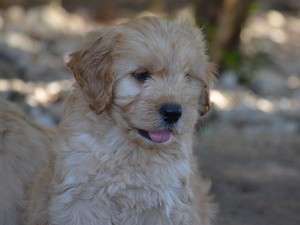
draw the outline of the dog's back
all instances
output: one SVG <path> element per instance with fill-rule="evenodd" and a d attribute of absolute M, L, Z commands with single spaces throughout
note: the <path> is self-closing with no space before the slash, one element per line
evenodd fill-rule
<path fill-rule="evenodd" d="M 47 161 L 48 156 L 51 144 L 50 143 L 53 136 L 53 131 L 42 127 L 34 123 L 20 110 L 14 105 L 8 102 L 0 101 L 0 225 L 17 225 L 24 223 L 23 212 L 27 205 L 27 192 L 36 176 L 38 171 Z"/>

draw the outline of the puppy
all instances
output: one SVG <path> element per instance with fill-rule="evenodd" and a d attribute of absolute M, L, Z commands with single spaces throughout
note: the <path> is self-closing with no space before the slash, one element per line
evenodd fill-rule
<path fill-rule="evenodd" d="M 212 77 L 206 53 L 206 48 L 201 31 L 188 23 L 174 23 L 150 17 L 103 29 L 90 34 L 80 50 L 70 55 L 67 65 L 73 72 L 76 82 L 68 100 L 64 118 L 60 124 L 53 146 L 56 155 L 50 160 L 49 166 L 42 171 L 33 187 L 27 221 L 31 225 L 195 225 L 209 225 L 215 210 L 208 193 L 209 184 L 200 178 L 192 151 L 192 142 L 194 127 L 200 115 L 204 115 L 209 109 L 209 89 Z"/>
<path fill-rule="evenodd" d="M 24 223 L 24 212 L 28 204 L 28 198 L 27 193 L 31 186 L 34 179 L 39 171 L 47 162 L 50 152 L 51 141 L 55 131 L 44 128 L 34 123 L 21 111 L 17 107 L 11 103 L 0 101 L 0 225 L 18 225 Z"/>

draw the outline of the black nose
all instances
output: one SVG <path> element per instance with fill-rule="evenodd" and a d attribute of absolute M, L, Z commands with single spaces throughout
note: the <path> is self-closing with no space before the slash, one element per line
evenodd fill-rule
<path fill-rule="evenodd" d="M 173 124 L 177 122 L 180 118 L 182 114 L 182 108 L 181 106 L 177 104 L 173 104 L 169 103 L 170 104 L 166 104 L 162 105 L 160 109 L 159 108 L 159 112 L 165 122 L 169 124 Z"/>

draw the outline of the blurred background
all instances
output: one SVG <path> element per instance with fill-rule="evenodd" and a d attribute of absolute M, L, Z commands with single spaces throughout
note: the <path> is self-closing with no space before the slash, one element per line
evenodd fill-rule
<path fill-rule="evenodd" d="M 201 170 L 204 176 L 212 180 L 212 193 L 221 207 L 216 224 L 235 225 L 300 225 L 300 61 L 300 0 L 136 0 L 89 0 L 85 1 L 71 0 L 0 0 L 0 99 L 15 102 L 35 120 L 39 123 L 48 126 L 54 126 L 61 120 L 63 102 L 69 91 L 74 78 L 64 65 L 69 53 L 77 49 L 83 36 L 90 30 L 126 21 L 132 18 L 153 13 L 172 20 L 183 17 L 195 21 L 203 29 L 208 41 L 211 60 L 219 65 L 219 74 L 211 95 L 212 109 L 200 124 L 196 138 L 195 151 L 199 158 Z"/>

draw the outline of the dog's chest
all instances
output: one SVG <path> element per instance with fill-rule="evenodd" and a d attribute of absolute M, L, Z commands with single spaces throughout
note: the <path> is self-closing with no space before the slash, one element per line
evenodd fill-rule
<path fill-rule="evenodd" d="M 174 201 L 178 200 L 182 188 L 179 180 L 175 177 L 171 177 L 161 174 L 151 174 L 139 171 L 128 173 L 126 171 L 113 176 L 110 180 L 105 187 L 105 193 L 118 208 L 135 208 L 138 210 L 160 207 L 168 211 L 173 205 Z"/>
<path fill-rule="evenodd" d="M 144 224 L 143 220 L 151 221 L 152 216 L 159 220 L 164 221 L 170 220 L 171 215 L 174 211 L 174 208 L 186 203 L 188 200 L 188 191 L 186 187 L 184 187 L 177 177 L 171 177 L 163 176 L 163 174 L 152 174 L 149 178 L 148 174 L 137 172 L 136 173 L 126 174 L 122 173 L 114 179 L 106 189 L 106 194 L 108 195 L 114 209 L 112 217 L 113 224 L 117 225 L 122 224 Z M 153 225 L 162 223 L 153 220 Z M 167 224 L 166 222 L 161 224 Z"/>
<path fill-rule="evenodd" d="M 102 216 L 113 225 L 138 225 L 142 224 L 153 225 L 165 225 L 190 224 L 188 223 L 178 223 L 178 221 L 188 221 L 188 218 L 182 218 L 186 209 L 190 207 L 193 197 L 188 183 L 191 172 L 189 161 L 177 158 L 166 161 L 165 158 L 150 161 L 147 159 L 135 161 L 117 160 L 102 160 L 102 158 L 91 157 L 86 160 L 77 161 L 76 165 L 63 176 L 62 182 L 55 183 L 54 189 L 57 195 L 52 202 L 59 202 L 59 204 L 70 210 L 70 215 L 74 215 L 74 210 L 79 210 L 76 215 L 94 215 L 93 220 L 102 220 Z M 74 164 L 74 158 L 68 157 L 64 165 L 70 162 Z M 62 211 L 55 206 L 55 213 L 61 214 Z"/>
<path fill-rule="evenodd" d="M 189 168 L 181 168 L 189 165 L 174 164 L 173 166 L 160 168 L 154 165 L 150 165 L 137 167 L 115 168 L 111 170 L 106 169 L 99 172 L 97 176 L 95 176 L 92 182 L 98 190 L 98 194 L 101 195 L 106 196 L 108 201 L 111 202 L 113 208 L 119 213 L 126 211 L 130 211 L 136 213 L 149 210 L 157 209 L 161 211 L 165 214 L 170 214 L 175 205 L 177 205 L 187 201 L 189 193 L 186 183 L 189 176 Z"/>

